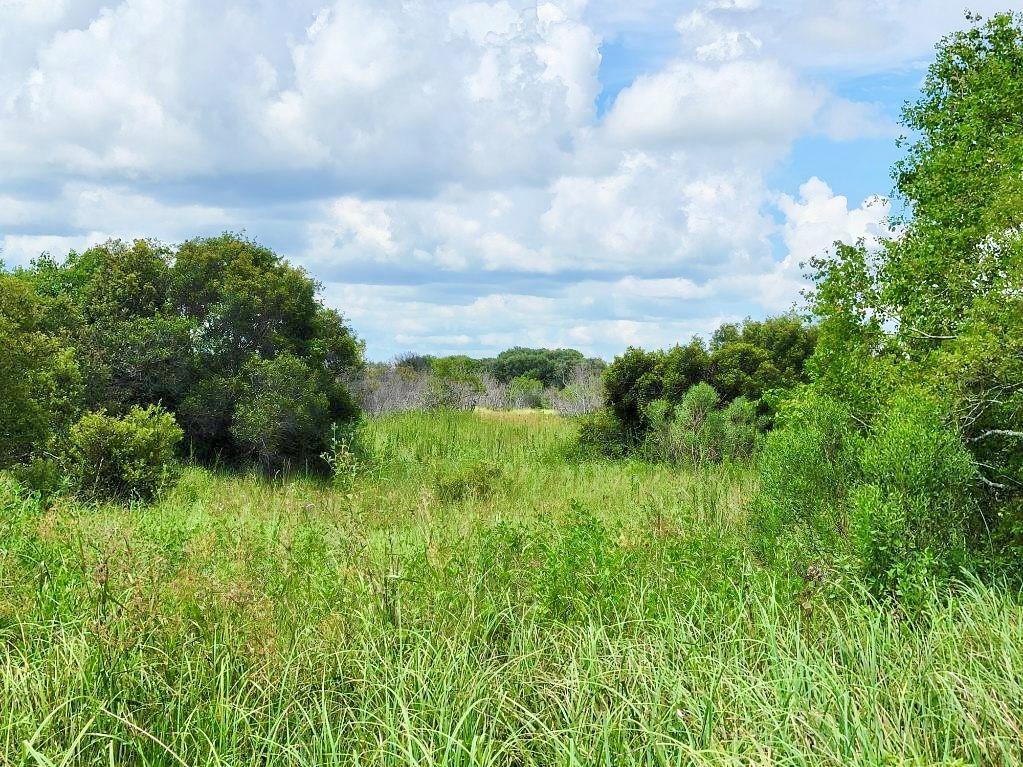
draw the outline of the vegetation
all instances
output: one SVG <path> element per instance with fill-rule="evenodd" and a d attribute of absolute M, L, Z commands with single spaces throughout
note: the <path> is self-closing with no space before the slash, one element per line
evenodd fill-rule
<path fill-rule="evenodd" d="M 557 415 L 403 413 L 370 421 L 363 436 L 373 463 L 346 493 L 319 481 L 219 473 L 193 466 L 156 504 L 83 506 L 61 500 L 48 511 L 1 479 L 3 554 L 0 558 L 0 750 L 12 764 L 332 764 L 545 765 L 554 764 L 1020 764 L 1022 614 L 1014 590 L 970 581 L 952 594 L 924 590 L 919 624 L 858 591 L 794 577 L 787 563 L 766 566 L 750 545 L 747 502 L 758 482 L 751 470 L 710 465 L 681 471 L 663 464 L 573 458 L 576 426 Z"/>
<path fill-rule="evenodd" d="M 722 326 L 710 339 L 653 352 L 631 348 L 604 369 L 570 350 L 512 349 L 492 360 L 408 355 L 391 364 L 365 365 L 360 344 L 339 314 L 318 303 L 315 283 L 267 249 L 235 236 L 195 240 L 172 249 L 150 241 L 116 242 L 0 277 L 0 708 L 0 755 L 11 765 L 721 765 L 1022 765 L 1023 718 L 1023 235 L 1023 14 L 1002 14 L 942 40 L 921 97 L 904 115 L 915 138 L 894 174 L 906 214 L 879 244 L 840 245 L 811 263 L 810 319 L 791 315 Z"/>
<path fill-rule="evenodd" d="M 606 453 L 624 453 L 640 447 L 665 444 L 664 433 L 686 408 L 685 401 L 696 391 L 708 397 L 707 388 L 726 405 L 736 400 L 742 401 L 731 413 L 747 415 L 749 402 L 758 415 L 760 429 L 770 425 L 778 400 L 785 392 L 806 379 L 805 363 L 815 349 L 817 329 L 795 315 L 790 314 L 764 320 L 722 325 L 713 335 L 708 346 L 700 338 L 666 351 L 647 351 L 631 347 L 607 367 L 602 378 L 607 410 L 592 417 L 595 426 L 583 430 L 584 440 L 589 440 L 592 432 L 597 446 Z M 677 454 L 671 448 L 660 451 L 663 457 L 672 458 Z M 721 450 L 706 444 L 704 452 L 721 454 Z"/>
<path fill-rule="evenodd" d="M 764 527 L 780 532 L 763 545 L 805 550 L 807 531 L 815 545 L 849 559 L 877 593 L 914 594 L 926 581 L 947 579 L 968 561 L 982 569 L 1005 566 L 1018 572 L 1023 528 L 1023 239 L 1019 225 L 1023 186 L 1023 126 L 1017 118 L 1023 108 L 1019 73 L 1023 64 L 1023 15 L 1002 14 L 943 40 L 925 82 L 921 99 L 905 110 L 905 123 L 918 136 L 896 168 L 897 191 L 909 212 L 893 236 L 878 247 L 838 246 L 833 256 L 814 260 L 815 291 L 809 296 L 821 330 L 817 350 L 807 365 L 812 380 L 790 404 L 781 427 L 769 437 L 764 458 Z"/>
<path fill-rule="evenodd" d="M 271 469 L 317 457 L 333 422 L 352 420 L 359 410 L 342 381 L 361 365 L 361 347 L 339 314 L 316 301 L 316 283 L 268 249 L 234 235 L 188 241 L 174 250 L 152 241 L 110 242 L 80 254 L 72 252 L 61 264 L 45 254 L 29 268 L 1 277 L 0 336 L 18 351 L 0 370 L 16 395 L 3 404 L 4 466 L 60 447 L 72 422 L 83 412 L 103 410 L 115 417 L 157 404 L 174 414 L 184 433 L 189 455 L 235 461 L 251 457 Z"/>

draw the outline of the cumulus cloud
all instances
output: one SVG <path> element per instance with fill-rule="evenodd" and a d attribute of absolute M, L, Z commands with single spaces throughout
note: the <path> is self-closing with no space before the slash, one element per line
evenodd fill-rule
<path fill-rule="evenodd" d="M 571 345 L 610 357 L 628 343 L 664 346 L 713 329 L 718 322 L 788 308 L 802 284 L 798 263 L 836 240 L 878 235 L 887 209 L 880 201 L 854 206 L 818 178 L 779 181 L 775 172 L 806 136 L 823 142 L 885 140 L 894 133 L 892 104 L 842 91 L 841 78 L 916 65 L 939 35 L 958 24 L 958 4 L 917 0 L 863 3 L 798 0 L 633 0 L 295 0 L 285 3 L 190 0 L 0 0 L 0 256 L 8 265 L 24 263 L 41 251 L 79 250 L 109 237 L 155 236 L 170 241 L 231 229 L 247 231 L 303 265 L 327 285 L 326 297 L 350 315 L 376 357 L 407 349 L 485 351 L 513 344 Z M 632 62 L 624 87 L 609 88 L 606 69 L 626 52 L 650 48 Z"/>

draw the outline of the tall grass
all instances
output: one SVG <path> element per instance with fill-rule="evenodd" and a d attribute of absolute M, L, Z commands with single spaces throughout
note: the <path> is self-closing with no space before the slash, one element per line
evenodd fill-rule
<path fill-rule="evenodd" d="M 372 421 L 366 438 L 375 460 L 349 492 L 308 480 L 275 481 L 190 468 L 174 491 L 153 506 L 85 506 L 63 501 L 45 512 L 0 478 L 0 762 L 17 765 L 733 765 L 1020 764 L 1023 720 L 1023 621 L 1017 593 L 970 582 L 953 595 L 934 594 L 928 608 L 912 622 L 885 605 L 759 564 L 748 544 L 744 510 L 756 479 L 739 467 L 711 467 L 688 473 L 643 463 L 595 460 L 575 454 L 572 423 L 542 414 L 521 417 L 407 413 Z"/>

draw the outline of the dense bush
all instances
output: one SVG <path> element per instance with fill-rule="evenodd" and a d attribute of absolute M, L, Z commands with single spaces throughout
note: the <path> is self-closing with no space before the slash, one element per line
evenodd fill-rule
<path fill-rule="evenodd" d="M 157 403 L 176 414 L 185 432 L 189 453 L 199 458 L 258 459 L 267 466 L 318 455 L 333 422 L 354 417 L 358 411 L 343 384 L 361 367 L 362 348 L 341 316 L 316 300 L 317 283 L 268 249 L 242 237 L 227 234 L 188 241 L 175 249 L 148 240 L 112 241 L 79 254 L 73 252 L 61 263 L 45 255 L 7 279 L 38 295 L 44 310 L 38 313 L 49 334 L 48 351 L 35 344 L 33 355 L 53 357 L 64 342 L 71 351 L 63 352 L 81 371 L 83 383 L 77 405 L 115 415 Z M 303 366 L 302 385 L 314 388 L 307 396 L 278 395 L 256 381 L 249 361 L 256 357 L 268 365 L 280 356 L 282 369 L 299 360 Z M 297 431 L 311 443 L 304 449 L 288 447 L 289 433 Z M 310 425 L 309 397 L 326 405 Z M 43 438 L 23 423 L 24 441 L 36 445 Z M 255 423 L 277 424 L 265 438 L 255 436 Z M 31 407 L 17 407 L 25 421 L 39 421 Z M 24 374 L 21 378 L 45 393 L 46 386 Z M 55 376 L 62 367 L 51 359 L 44 367 Z M 254 448 L 258 440 L 278 447 Z M 254 402 L 256 396 L 266 396 L 267 402 Z M 61 413 L 60 407 L 49 407 L 48 412 Z"/>
<path fill-rule="evenodd" d="M 764 425 L 769 425 L 780 393 L 806 379 L 805 364 L 816 345 L 817 329 L 791 314 L 761 321 L 748 320 L 741 325 L 725 324 L 715 332 L 708 347 L 699 339 L 667 351 L 646 351 L 632 347 L 606 367 L 602 379 L 606 401 L 624 427 L 623 440 L 634 445 L 642 444 L 648 431 L 655 428 L 663 431 L 663 424 L 654 424 L 649 417 L 651 403 L 662 399 L 669 404 L 669 410 L 682 406 L 684 398 L 699 384 L 709 384 L 726 405 L 740 397 L 752 405 Z M 750 405 L 740 407 L 744 414 Z"/>
<path fill-rule="evenodd" d="M 53 443 L 67 428 L 77 413 L 81 387 L 81 376 L 72 349 L 59 338 L 47 331 L 44 303 L 30 286 L 10 276 L 0 275 L 0 422 L 0 468 L 28 460 L 33 453 L 53 447 Z"/>
<path fill-rule="evenodd" d="M 237 400 L 231 426 L 231 432 L 237 444 L 265 470 L 269 471 L 309 465 L 310 461 L 317 461 L 327 447 L 330 431 L 323 425 L 331 422 L 331 404 L 316 371 L 299 358 L 286 353 L 269 360 L 254 355 L 242 370 Z"/>
<path fill-rule="evenodd" d="M 976 521 L 975 485 L 977 468 L 958 434 L 946 425 L 947 414 L 926 394 L 915 390 L 897 396 L 876 421 L 863 446 L 860 458 L 862 484 L 855 489 L 851 502 L 851 528 L 854 553 L 867 583 L 878 593 L 893 593 L 905 598 L 924 589 L 929 579 L 953 576 L 964 563 L 969 539 L 977 532 L 969 529 Z"/>
<path fill-rule="evenodd" d="M 496 358 L 483 362 L 486 368 L 501 383 L 510 384 L 514 379 L 524 377 L 540 381 L 543 388 L 563 388 L 569 381 L 572 376 L 573 370 L 580 366 L 587 366 L 599 371 L 605 364 L 599 359 L 586 359 L 582 353 L 573 349 L 539 349 L 515 347 L 500 353 Z"/>
<path fill-rule="evenodd" d="M 766 558 L 803 565 L 831 560 L 845 526 L 843 511 L 850 491 L 860 479 L 859 453 L 862 440 L 849 411 L 842 403 L 805 388 L 779 412 L 776 428 L 766 436 L 764 448 L 758 462 L 761 486 L 753 519 L 755 531 L 751 538 Z"/>
<path fill-rule="evenodd" d="M 894 234 L 874 249 L 861 242 L 814 260 L 812 306 L 820 321 L 820 341 L 809 366 L 815 381 L 803 400 L 832 403 L 844 413 L 835 426 L 851 449 L 838 462 L 826 460 L 826 443 L 813 450 L 820 465 L 842 466 L 837 478 L 824 471 L 820 480 L 803 475 L 801 457 L 788 448 L 806 442 L 805 424 L 790 424 L 767 440 L 762 505 L 777 522 L 791 506 L 821 510 L 821 497 L 827 498 L 832 532 L 852 552 L 854 564 L 875 591 L 910 599 L 926 580 L 954 575 L 962 563 L 983 567 L 992 544 L 1017 575 L 1023 492 L 1023 240 L 1018 225 L 1023 188 L 1020 172 L 1023 124 L 1009 117 L 1023 111 L 1018 73 L 1023 62 L 1023 15 L 1001 14 L 942 40 L 918 101 L 905 109 L 905 124 L 916 137 L 894 172 L 906 213 Z M 855 457 L 855 483 L 840 482 Z"/>
<path fill-rule="evenodd" d="M 164 485 L 173 477 L 175 470 L 175 449 L 184 434 L 170 413 L 156 406 L 144 408 L 134 407 L 124 416 L 114 416 L 101 412 L 88 413 L 72 426 L 69 435 L 69 457 L 74 475 L 82 492 L 92 497 L 115 499 L 150 499 L 156 496 Z"/>
<path fill-rule="evenodd" d="M 519 376 L 514 378 L 509 382 L 507 390 L 507 400 L 509 405 L 518 408 L 541 408 L 544 404 L 544 385 L 540 380 L 526 376 Z"/>
<path fill-rule="evenodd" d="M 579 424 L 579 442 L 584 448 L 610 458 L 620 458 L 624 456 L 630 447 L 624 425 L 612 409 L 605 407 L 592 412 L 581 417 Z"/>
<path fill-rule="evenodd" d="M 673 407 L 667 399 L 658 399 L 647 406 L 645 416 L 648 427 L 643 445 L 643 454 L 648 458 L 689 465 L 696 465 L 724 460 L 738 461 L 748 459 L 752 456 L 758 440 L 757 416 L 755 407 L 747 400 L 739 398 L 720 409 L 721 397 L 708 383 L 697 383 L 687 391 L 679 404 Z"/>

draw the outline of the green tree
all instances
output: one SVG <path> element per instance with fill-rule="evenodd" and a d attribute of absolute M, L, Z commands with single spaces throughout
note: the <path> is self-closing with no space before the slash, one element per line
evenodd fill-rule
<path fill-rule="evenodd" d="M 0 274 L 0 374 L 0 468 L 28 459 L 32 453 L 45 449 L 69 426 L 80 407 L 81 377 L 72 349 L 57 337 L 45 331 L 46 310 L 43 302 L 28 283 L 13 276 Z"/>
<path fill-rule="evenodd" d="M 254 355 L 245 366 L 240 377 L 238 397 L 230 428 L 235 439 L 245 454 L 252 456 L 264 470 L 271 471 L 318 463 L 320 455 L 327 450 L 331 412 L 330 401 L 321 384 L 317 371 L 295 356 L 285 353 L 267 361 Z"/>

